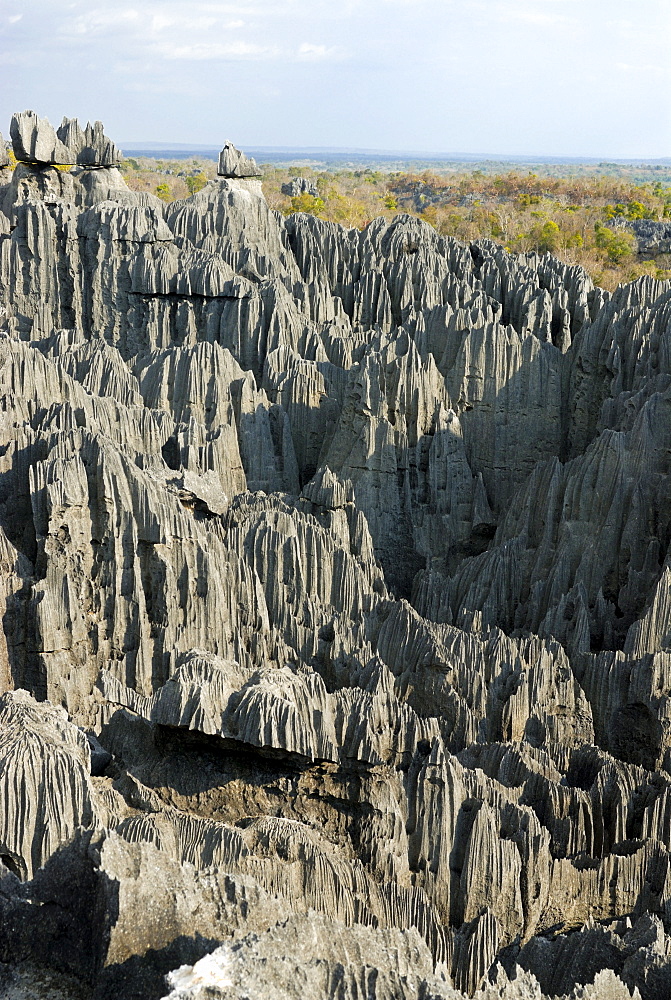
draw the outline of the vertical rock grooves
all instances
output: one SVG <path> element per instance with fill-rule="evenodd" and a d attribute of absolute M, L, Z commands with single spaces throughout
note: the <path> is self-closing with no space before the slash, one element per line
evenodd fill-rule
<path fill-rule="evenodd" d="M 101 128 L 66 119 L 58 130 L 30 112 L 11 121 L 16 169 L 0 161 L 0 984 L 18 998 L 46 984 L 58 998 L 356 998 L 657 1000 L 671 993 L 671 286 L 646 278 L 604 294 L 583 271 L 546 256 L 512 256 L 491 242 L 463 245 L 409 216 L 375 220 L 360 233 L 299 214 L 285 220 L 268 210 L 254 163 L 227 142 L 216 179 L 189 199 L 168 205 L 125 188 L 117 149 Z"/>

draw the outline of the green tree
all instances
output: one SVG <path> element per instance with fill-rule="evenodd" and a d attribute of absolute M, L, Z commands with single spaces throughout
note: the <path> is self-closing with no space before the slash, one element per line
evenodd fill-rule
<path fill-rule="evenodd" d="M 285 214 L 302 213 L 318 216 L 322 213 L 325 207 L 324 199 L 305 193 L 291 198 L 291 209 Z"/>
<path fill-rule="evenodd" d="M 612 264 L 620 264 L 625 260 L 633 255 L 636 248 L 636 241 L 632 234 L 625 231 L 615 231 L 598 222 L 595 225 L 595 241 L 598 248 L 605 251 L 608 259 Z"/>
<path fill-rule="evenodd" d="M 611 219 L 615 217 L 623 217 L 627 215 L 627 205 L 623 203 L 618 203 L 614 205 L 610 204 L 605 207 L 605 215 L 607 219 Z"/>
<path fill-rule="evenodd" d="M 167 202 L 171 201 L 171 196 L 170 189 L 167 183 L 162 183 L 156 186 L 155 192 L 158 196 L 158 197 Z"/>
<path fill-rule="evenodd" d="M 189 194 L 192 195 L 198 192 L 207 184 L 208 180 L 205 174 L 201 171 L 200 173 L 188 176 L 185 178 L 185 182 L 189 190 Z"/>
<path fill-rule="evenodd" d="M 539 252 L 556 252 L 559 247 L 560 241 L 560 229 L 557 223 L 551 220 L 548 220 L 543 223 L 533 227 L 529 234 L 533 244 Z"/>
<path fill-rule="evenodd" d="M 650 213 L 642 203 L 637 201 L 630 201 L 627 205 L 627 210 L 626 214 L 629 219 L 641 219 L 648 218 Z"/>
<path fill-rule="evenodd" d="M 573 232 L 568 234 L 564 237 L 563 244 L 566 249 L 581 249 L 584 245 L 584 240 L 582 236 L 579 232 Z"/>

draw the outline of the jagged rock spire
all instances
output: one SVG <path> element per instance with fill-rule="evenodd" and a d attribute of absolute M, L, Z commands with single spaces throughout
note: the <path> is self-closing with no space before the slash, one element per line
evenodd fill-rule
<path fill-rule="evenodd" d="M 65 120 L 57 132 L 29 112 L 12 122 L 15 146 L 26 159 L 0 190 L 0 994 L 9 977 L 75 975 L 97 997 L 161 997 L 168 970 L 196 964 L 172 983 L 195 1000 L 207 969 L 235 981 L 230 994 L 328 1000 L 429 998 L 639 1000 L 671 994 L 671 831 L 671 285 L 647 277 L 605 294 L 582 271 L 547 256 L 511 255 L 489 240 L 466 245 L 405 214 L 350 230 L 315 217 L 270 212 L 259 183 L 217 182 L 170 206 L 125 186 L 102 128 Z M 228 144 L 222 154 L 221 177 L 252 177 L 257 166 Z M 68 158 L 95 170 L 33 169 Z"/>
<path fill-rule="evenodd" d="M 232 143 L 226 142 L 219 156 L 218 175 L 227 178 L 244 178 L 258 176 L 259 172 L 255 160 L 247 156 L 236 148 Z"/>
<path fill-rule="evenodd" d="M 121 153 L 110 139 L 104 135 L 104 127 L 101 122 L 88 123 L 83 130 L 77 120 L 65 118 L 57 131 L 46 118 L 39 118 L 32 110 L 13 114 L 10 130 L 16 160 L 37 164 L 78 165 L 90 167 L 115 166 L 121 159 Z"/>

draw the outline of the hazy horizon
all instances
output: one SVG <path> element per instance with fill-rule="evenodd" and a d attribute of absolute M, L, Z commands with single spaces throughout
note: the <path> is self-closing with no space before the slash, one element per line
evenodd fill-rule
<path fill-rule="evenodd" d="M 344 0 L 235 0 L 229 3 L 140 0 L 108 6 L 50 0 L 7 0 L 0 21 L 0 58 L 4 79 L 0 102 L 0 129 L 5 135 L 13 112 L 30 108 L 58 123 L 63 115 L 102 120 L 109 135 L 120 144 L 180 143 L 215 147 L 229 138 L 242 148 L 334 148 L 450 155 L 569 157 L 579 159 L 662 159 L 671 156 L 671 4 L 666 0 Z"/>
<path fill-rule="evenodd" d="M 653 163 L 671 163 L 671 156 L 661 157 L 640 157 L 636 156 L 610 157 L 571 155 L 567 156 L 542 154 L 532 152 L 518 153 L 502 153 L 490 150 L 478 150 L 471 152 L 460 150 L 448 150 L 436 151 L 412 149 L 387 149 L 346 146 L 301 146 L 250 144 L 243 150 L 251 153 L 260 152 L 295 154 L 331 154 L 346 155 L 353 154 L 392 157 L 446 159 L 453 157 L 457 160 L 480 162 L 507 162 L 546 161 L 550 163 L 567 161 L 579 163 L 613 162 L 620 163 L 644 162 Z M 139 140 L 126 142 L 117 140 L 118 147 L 130 153 L 146 150 L 158 152 L 187 154 L 193 152 L 204 154 L 211 153 L 217 158 L 221 144 L 203 144 L 172 142 L 165 140 Z"/>

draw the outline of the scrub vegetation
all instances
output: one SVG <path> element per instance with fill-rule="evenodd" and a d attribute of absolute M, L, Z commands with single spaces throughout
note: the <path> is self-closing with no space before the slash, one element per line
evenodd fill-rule
<path fill-rule="evenodd" d="M 655 251 L 640 253 L 637 241 L 627 224 L 641 220 L 671 221 L 671 167 L 606 164 L 542 165 L 529 170 L 502 164 L 486 164 L 476 169 L 454 168 L 392 172 L 375 169 L 319 169 L 303 165 L 261 165 L 264 192 L 271 207 L 286 215 L 303 211 L 326 220 L 361 229 L 378 216 L 392 217 L 402 211 L 421 217 L 443 235 L 469 241 L 488 237 L 515 253 L 527 251 L 550 252 L 566 262 L 581 264 L 599 286 L 609 289 L 647 274 L 660 278 L 671 278 L 671 255 Z M 122 167 L 128 185 L 135 190 L 151 191 L 167 201 L 188 197 L 216 175 L 216 164 L 210 160 L 159 160 L 127 158 Z M 282 193 L 282 186 L 297 176 L 312 180 L 315 193 L 290 197 Z"/>

